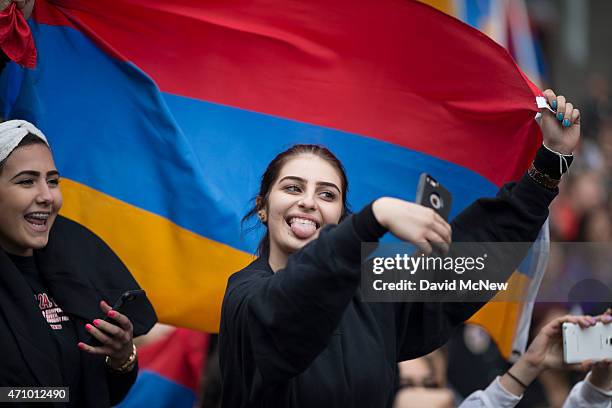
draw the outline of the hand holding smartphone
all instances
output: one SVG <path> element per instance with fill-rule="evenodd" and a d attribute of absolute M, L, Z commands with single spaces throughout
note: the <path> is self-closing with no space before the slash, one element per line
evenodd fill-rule
<path fill-rule="evenodd" d="M 452 194 L 430 175 L 426 173 L 420 174 L 415 203 L 431 208 L 439 214 L 444 220 L 448 221 L 452 202 Z"/>
<path fill-rule="evenodd" d="M 131 316 L 135 310 L 138 310 L 138 303 L 142 301 L 146 300 L 146 296 L 145 291 L 141 289 L 135 290 L 129 290 L 123 293 L 116 301 L 113 305 L 112 309 L 126 316 L 132 320 Z M 103 320 L 111 321 L 107 315 Z"/>
<path fill-rule="evenodd" d="M 115 302 L 112 307 L 112 310 L 124 315 L 133 322 L 134 321 L 134 317 L 137 313 L 142 312 L 143 302 L 147 302 L 146 294 L 144 290 L 140 289 L 130 290 L 123 293 Z M 100 320 L 103 320 L 114 325 L 118 325 L 116 321 L 107 315 L 106 315 Z M 92 336 L 90 343 L 93 345 L 98 346 L 102 343 Z"/>
<path fill-rule="evenodd" d="M 563 346 L 563 352 L 564 362 L 568 364 L 580 363 L 587 360 L 596 361 L 600 361 L 606 359 L 612 359 L 612 324 L 604 324 L 599 322 L 593 326 L 586 328 L 582 328 L 577 324 L 566 322 L 562 324 Z"/>

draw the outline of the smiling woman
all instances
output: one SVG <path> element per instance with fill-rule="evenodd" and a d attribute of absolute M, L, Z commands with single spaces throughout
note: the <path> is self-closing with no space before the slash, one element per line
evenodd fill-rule
<path fill-rule="evenodd" d="M 67 386 L 70 390 L 70 406 L 93 406 L 106 407 L 120 402 L 135 380 L 137 372 L 136 350 L 132 341 L 133 335 L 147 332 L 156 320 L 152 306 L 145 301 L 141 315 L 128 317 L 112 309 L 104 299 L 115 301 L 122 292 L 139 287 L 122 263 L 102 241 L 83 227 L 58 215 L 62 202 L 59 177 L 47 139 L 41 131 L 26 121 L 15 120 L 0 123 L 0 334 L 0 348 L 4 351 L 5 361 L 0 369 L 0 386 Z M 105 314 L 109 320 L 101 319 Z"/>
<path fill-rule="evenodd" d="M 329 150 L 321 146 L 309 145 L 297 145 L 277 157 L 264 175 L 262 185 L 256 201 L 256 206 L 245 218 L 256 212 L 261 220 L 267 227 L 267 233 L 260 245 L 261 250 L 269 252 L 269 262 L 274 271 L 283 267 L 289 255 L 317 237 L 321 227 L 328 224 L 336 224 L 349 212 L 346 203 L 346 195 L 348 184 L 344 170 L 341 164 Z"/>
<path fill-rule="evenodd" d="M 296 145 L 274 157 L 262 176 L 261 185 L 255 201 L 255 206 L 242 218 L 244 222 L 256 215 L 262 223 L 268 227 L 265 235 L 258 246 L 258 255 L 266 254 L 271 251 L 274 263 L 283 264 L 289 254 L 300 248 L 307 242 L 317 237 L 320 226 L 330 223 L 337 223 L 346 217 L 350 212 L 346 198 L 348 193 L 348 182 L 343 165 L 327 148 L 316 145 Z M 320 207 L 317 203 L 322 204 L 319 211 L 313 211 L 313 206 Z M 272 212 L 269 206 L 273 202 Z M 291 234 L 285 230 L 291 229 Z M 305 196 L 305 200 L 299 199 Z M 272 233 L 275 238 L 271 239 Z"/>
<path fill-rule="evenodd" d="M 50 150 L 45 140 L 33 134 L 28 134 L 19 143 L 11 155 L 0 162 L 0 229 L 0 246 L 9 253 L 21 256 L 32 256 L 33 250 L 43 248 L 47 243 L 50 230 L 62 204 L 62 198 L 59 186 L 59 173 L 56 169 Z"/>
<path fill-rule="evenodd" d="M 446 302 L 365 303 L 358 290 L 361 279 L 361 242 L 376 242 L 386 231 L 430 254 L 433 246 L 447 252 L 452 242 L 534 242 L 548 215 L 548 206 L 558 192 L 557 183 L 571 162 L 570 153 L 578 141 L 580 132 L 579 111 L 548 89 L 545 94 L 560 116 L 543 111 L 542 130 L 545 145 L 540 148 L 528 173 L 518 182 L 505 185 L 496 197 L 478 200 L 456 217 L 450 225 L 431 209 L 392 197 L 380 197 L 357 213 L 349 216 L 347 201 L 348 181 L 341 163 L 329 150 L 322 146 L 296 145 L 275 157 L 263 174 L 255 205 L 244 219 L 257 216 L 267 229 L 254 262 L 230 277 L 223 300 L 219 343 L 224 407 L 392 407 L 397 382 L 396 363 L 425 355 L 444 344 L 454 328 L 474 314 L 484 303 Z M 525 254 L 511 253 L 498 260 L 500 273 L 508 278 Z M 476 281 L 487 278 L 484 273 L 472 276 Z"/>

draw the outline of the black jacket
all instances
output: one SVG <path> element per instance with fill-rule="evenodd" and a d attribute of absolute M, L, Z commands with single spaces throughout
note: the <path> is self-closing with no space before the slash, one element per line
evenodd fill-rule
<path fill-rule="evenodd" d="M 69 318 L 75 322 L 78 339 L 90 344 L 91 338 L 83 326 L 94 319 L 103 317 L 99 305 L 100 300 L 105 300 L 111 304 L 126 290 L 139 288 L 137 283 L 120 260 L 104 242 L 84 227 L 59 215 L 52 229 L 47 247 L 34 252 L 36 263 L 51 295 Z M 0 349 L 3 353 L 0 368 L 0 386 L 62 386 L 60 357 L 48 324 L 33 301 L 32 293 L 25 279 L 4 251 L 0 250 Z M 127 374 L 116 374 L 107 370 L 103 357 L 81 352 L 81 384 L 85 407 L 107 407 L 123 399 L 136 378 L 137 369 Z M 131 317 L 134 327 L 134 336 L 145 334 L 156 321 L 155 311 L 147 300 L 141 313 Z"/>
<path fill-rule="evenodd" d="M 448 339 L 453 329 L 476 312 L 483 303 L 366 303 L 361 300 L 357 289 L 360 282 L 360 243 L 371 238 L 360 234 L 363 211 L 336 226 L 326 227 L 320 233 L 319 238 L 291 256 L 284 270 L 273 273 L 266 259 L 261 257 L 241 271 L 230 277 L 223 302 L 220 335 L 220 361 L 223 384 L 223 407 L 383 407 L 392 406 L 397 362 L 422 356 L 443 345 Z M 531 242 L 535 240 L 548 215 L 548 206 L 557 193 L 543 188 L 526 176 L 517 183 L 504 186 L 495 198 L 478 200 L 452 221 L 453 242 Z M 506 271 L 508 277 L 520 261 L 517 256 L 517 263 Z"/>

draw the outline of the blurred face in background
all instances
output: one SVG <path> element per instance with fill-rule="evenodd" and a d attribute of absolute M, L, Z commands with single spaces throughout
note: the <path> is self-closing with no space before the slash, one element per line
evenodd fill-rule
<path fill-rule="evenodd" d="M 599 145 L 601 150 L 602 157 L 604 158 L 604 171 L 608 172 L 612 171 L 612 122 L 605 122 L 599 131 L 598 138 Z"/>
<path fill-rule="evenodd" d="M 405 387 L 439 388 L 441 386 L 434 375 L 433 363 L 426 358 L 419 358 L 412 360 L 406 361 L 399 363 L 400 386 Z"/>
<path fill-rule="evenodd" d="M 0 247 L 12 254 L 22 256 L 31 256 L 34 249 L 43 248 L 47 244 L 50 230 L 56 218 L 62 203 L 62 197 L 59 187 L 59 176 L 49 149 L 45 144 L 34 144 L 16 148 L 8 157 L 0 173 Z"/>
<path fill-rule="evenodd" d="M 450 408 L 455 406 L 452 392 L 443 386 L 443 373 L 437 374 L 437 360 L 431 355 L 403 362 L 398 364 L 399 372 L 399 381 L 400 389 L 397 393 L 394 408 L 416 408 L 420 407 L 439 408 Z"/>
<path fill-rule="evenodd" d="M 606 242 L 612 240 L 612 227 L 610 217 L 610 215 L 605 207 L 598 207 L 589 213 L 584 226 L 584 240 L 590 242 Z"/>
<path fill-rule="evenodd" d="M 572 190 L 570 194 L 572 205 L 578 216 L 579 216 L 601 205 L 605 202 L 605 192 L 602 180 L 600 178 L 597 173 L 590 171 L 578 175 L 572 185 Z"/>

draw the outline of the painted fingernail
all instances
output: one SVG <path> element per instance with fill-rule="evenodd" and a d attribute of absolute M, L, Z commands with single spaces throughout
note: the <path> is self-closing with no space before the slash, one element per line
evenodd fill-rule
<path fill-rule="evenodd" d="M 559 121 L 563 120 L 563 114 L 562 112 L 558 112 L 557 114 L 557 118 Z"/>
<path fill-rule="evenodd" d="M 107 315 L 112 318 L 114 318 L 116 316 L 116 312 L 112 310 L 108 312 Z"/>
<path fill-rule="evenodd" d="M 552 108 L 556 110 L 557 108 L 557 102 L 558 101 L 554 100 L 553 101 L 551 104 Z"/>
<path fill-rule="evenodd" d="M 101 322 L 97 319 L 93 320 L 94 327 L 95 326 L 97 327 L 100 323 Z"/>
<path fill-rule="evenodd" d="M 89 324 L 86 324 L 85 327 L 87 331 L 91 331 L 93 328 L 93 326 Z"/>
<path fill-rule="evenodd" d="M 612 316 L 610 315 L 605 315 L 602 317 L 603 321 L 607 322 L 611 322 L 612 320 Z"/>
<path fill-rule="evenodd" d="M 564 127 L 568 127 L 570 126 L 570 122 L 569 119 L 565 118 L 563 121 L 563 125 Z"/>
<path fill-rule="evenodd" d="M 77 346 L 81 349 L 83 349 L 81 350 L 85 349 L 85 345 L 82 343 L 78 343 Z"/>
<path fill-rule="evenodd" d="M 594 318 L 589 316 L 588 319 L 588 320 L 591 324 L 592 325 L 596 324 L 597 320 Z"/>

